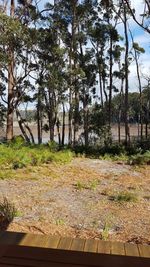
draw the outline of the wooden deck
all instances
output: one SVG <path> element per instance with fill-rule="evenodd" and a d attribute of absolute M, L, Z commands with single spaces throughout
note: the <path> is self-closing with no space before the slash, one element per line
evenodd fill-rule
<path fill-rule="evenodd" d="M 87 240 L 67 238 L 62 238 L 58 236 L 45 236 L 29 234 L 8 232 L 0 232 L 0 267 L 30 267 L 92 267 L 150 267 L 150 246 L 137 245 L 129 244 L 130 243 L 107 242 L 99 240 Z"/>

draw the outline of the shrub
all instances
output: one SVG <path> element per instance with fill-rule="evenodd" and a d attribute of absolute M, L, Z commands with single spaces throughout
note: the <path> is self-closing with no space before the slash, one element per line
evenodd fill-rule
<path fill-rule="evenodd" d="M 136 155 L 131 156 L 129 159 L 128 163 L 132 165 L 139 165 L 148 164 L 149 166 L 150 162 L 150 151 L 145 152 L 144 154 L 140 154 L 140 153 Z"/>
<path fill-rule="evenodd" d="M 0 213 L 1 225 L 3 224 L 7 225 L 5 224 L 8 224 L 13 221 L 13 220 L 17 213 L 17 211 L 13 204 L 9 202 L 7 198 L 4 198 L 2 202 L 0 204 Z"/>
<path fill-rule="evenodd" d="M 49 141 L 47 144 L 51 152 L 52 151 L 57 151 L 59 149 L 59 145 L 54 141 Z"/>
<path fill-rule="evenodd" d="M 16 146 L 14 147 L 19 148 L 24 145 L 25 145 L 26 142 L 23 136 L 21 135 L 17 135 L 19 136 L 14 136 L 12 140 L 9 145 L 12 146 Z"/>

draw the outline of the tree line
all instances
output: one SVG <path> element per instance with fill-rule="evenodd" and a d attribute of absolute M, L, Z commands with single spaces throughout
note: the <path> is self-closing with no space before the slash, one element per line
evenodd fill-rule
<path fill-rule="evenodd" d="M 54 4 L 46 3 L 43 9 L 38 1 L 16 0 L 2 0 L 0 6 L 0 99 L 0 125 L 6 119 L 6 141 L 11 141 L 14 135 L 13 131 L 14 115 L 16 116 L 22 134 L 27 142 L 36 142 L 28 122 L 28 118 L 23 116 L 21 110 L 24 109 L 26 113 L 33 106 L 35 111 L 35 119 L 37 123 L 38 143 L 42 143 L 43 131 L 49 132 L 49 140 L 54 141 L 55 129 L 57 129 L 59 144 L 63 146 L 67 137 L 68 145 L 75 146 L 81 141 L 87 148 L 91 142 L 100 141 L 103 137 L 107 143 L 111 142 L 111 126 L 114 121 L 118 123 L 119 142 L 121 142 L 120 135 L 121 122 L 125 124 L 125 145 L 130 144 L 130 122 L 137 122 L 139 126 L 139 135 L 141 139 L 148 138 L 148 126 L 150 122 L 150 75 L 146 76 L 148 86 L 142 87 L 139 59 L 141 54 L 145 52 L 134 39 L 130 25 L 130 17 L 134 20 L 140 28 L 150 33 L 149 23 L 150 9 L 148 0 L 143 1 L 143 12 L 140 19 L 128 0 L 113 1 L 93 0 L 54 0 Z M 135 61 L 138 85 L 138 93 L 129 92 L 129 85 L 130 65 Z M 120 23 L 122 27 L 122 34 L 117 30 Z"/>

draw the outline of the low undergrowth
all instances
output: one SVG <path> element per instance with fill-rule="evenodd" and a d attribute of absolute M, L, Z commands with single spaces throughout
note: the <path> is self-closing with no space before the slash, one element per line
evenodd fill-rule
<path fill-rule="evenodd" d="M 70 162 L 73 157 L 73 153 L 71 151 L 67 150 L 58 151 L 54 150 L 48 145 L 28 145 L 22 144 L 19 146 L 15 144 L 11 143 L 12 144 L 1 144 L 0 147 L 0 164 L 1 170 L 5 169 L 8 173 L 8 170 L 13 169 L 15 170 L 24 168 L 28 166 L 36 166 L 51 162 L 62 163 L 66 163 Z M 1 172 L 0 173 L 0 178 L 5 178 Z M 6 172 L 6 176 L 7 178 L 7 174 Z"/>

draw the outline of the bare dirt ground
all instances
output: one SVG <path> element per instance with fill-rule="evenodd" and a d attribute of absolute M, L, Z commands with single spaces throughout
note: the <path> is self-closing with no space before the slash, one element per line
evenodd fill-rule
<path fill-rule="evenodd" d="M 126 165 L 120 162 L 105 161 L 93 159 L 75 158 L 70 164 L 64 165 L 58 165 L 52 164 L 14 171 L 13 178 L 4 180 L 0 180 L 0 198 L 7 197 L 12 202 L 18 210 L 18 216 L 14 220 L 9 226 L 7 230 L 14 231 L 34 233 L 53 234 L 64 236 L 87 238 L 96 238 L 150 244 L 150 167 L 137 168 Z M 133 193 L 136 197 L 136 201 L 124 202 L 115 201 L 113 197 L 122 192 Z"/>

